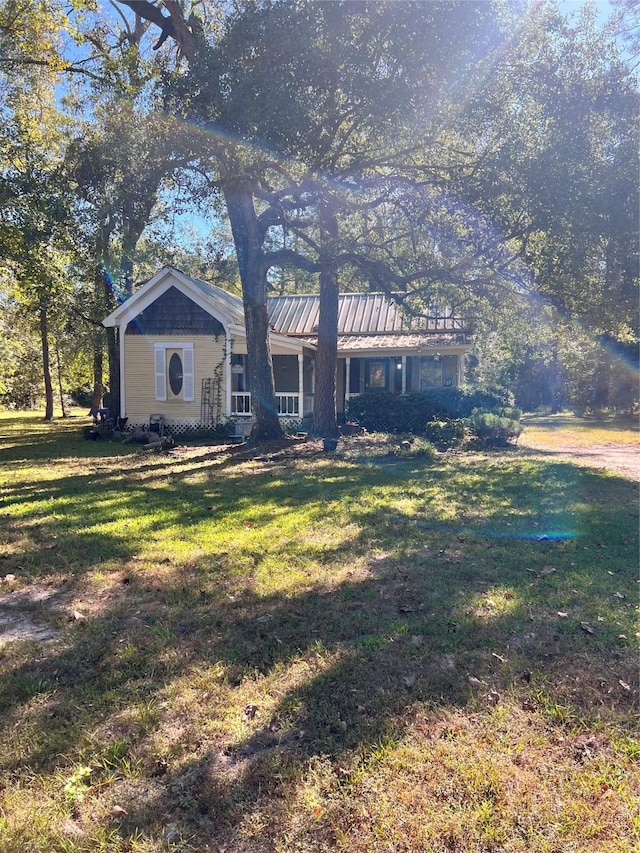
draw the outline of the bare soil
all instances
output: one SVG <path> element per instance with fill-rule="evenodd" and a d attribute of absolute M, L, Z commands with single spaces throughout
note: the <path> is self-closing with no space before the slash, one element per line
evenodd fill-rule
<path fill-rule="evenodd" d="M 555 457 L 592 468 L 608 470 L 634 481 L 640 481 L 640 447 L 633 445 L 625 445 L 613 443 L 588 445 L 568 444 L 563 443 L 559 446 L 550 449 L 548 445 L 537 444 L 534 439 L 528 437 L 526 432 L 519 441 L 520 447 L 537 451 L 542 455 Z"/>

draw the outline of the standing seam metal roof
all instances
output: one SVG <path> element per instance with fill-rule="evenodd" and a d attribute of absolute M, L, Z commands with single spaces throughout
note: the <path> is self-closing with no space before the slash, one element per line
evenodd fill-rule
<path fill-rule="evenodd" d="M 441 317 L 437 320 L 423 318 L 411 318 L 404 314 L 396 303 L 384 293 L 348 293 L 339 295 L 338 314 L 338 332 L 340 336 L 375 336 L 397 334 L 421 333 L 425 334 L 462 333 L 466 330 L 460 319 L 447 317 L 448 309 L 440 310 Z M 311 338 L 317 336 L 320 298 L 316 293 L 302 295 L 276 296 L 268 298 L 268 309 L 271 325 L 277 333 L 290 336 Z M 227 313 L 239 323 L 243 322 L 243 307 L 241 298 L 212 284 L 178 271 L 215 304 L 226 309 Z"/>
<path fill-rule="evenodd" d="M 445 316 L 437 320 L 427 320 L 423 318 L 410 318 L 403 314 L 395 302 L 382 293 L 368 294 L 341 294 L 339 298 L 338 335 L 376 335 L 394 333 L 423 332 L 464 331 L 463 323 L 458 319 Z M 319 314 L 319 295 L 292 295 L 290 296 L 269 297 L 268 304 L 270 321 L 275 330 L 282 334 L 294 336 L 309 336 L 317 333 Z"/>

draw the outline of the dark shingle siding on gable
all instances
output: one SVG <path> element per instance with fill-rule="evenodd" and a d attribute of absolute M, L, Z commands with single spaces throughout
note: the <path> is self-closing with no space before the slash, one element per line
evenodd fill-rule
<path fill-rule="evenodd" d="M 201 308 L 175 287 L 171 287 L 144 310 L 132 321 L 127 325 L 126 335 L 155 335 L 190 334 L 224 336 L 224 328 L 219 321 Z"/>

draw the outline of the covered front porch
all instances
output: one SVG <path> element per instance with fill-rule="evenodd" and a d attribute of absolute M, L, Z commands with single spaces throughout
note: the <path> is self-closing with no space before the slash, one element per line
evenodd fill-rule
<path fill-rule="evenodd" d="M 315 364 L 310 352 L 296 354 L 276 354 L 272 355 L 276 402 L 278 416 L 285 420 L 302 420 L 313 416 L 315 380 Z M 246 372 L 246 354 L 232 354 L 231 359 L 231 375 L 230 408 L 231 416 L 235 418 L 248 419 L 252 418 L 252 391 L 247 387 Z"/>
<path fill-rule="evenodd" d="M 337 406 L 339 416 L 345 414 L 350 399 L 365 393 L 385 392 L 399 395 L 409 393 L 415 393 L 435 388 L 457 387 L 462 383 L 464 375 L 464 354 L 467 348 L 444 347 L 437 350 L 392 353 L 384 354 L 377 352 L 347 354 L 338 360 L 337 391 Z"/>

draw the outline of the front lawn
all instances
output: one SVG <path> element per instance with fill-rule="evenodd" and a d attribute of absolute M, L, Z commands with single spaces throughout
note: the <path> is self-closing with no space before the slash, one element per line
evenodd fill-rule
<path fill-rule="evenodd" d="M 293 449 L 250 455 L 245 448 L 179 447 L 163 455 L 115 443 L 82 440 L 82 418 L 44 426 L 34 417 L 0 415 L 0 815 L 1 853 L 210 851 L 232 853 L 347 851 L 629 853 L 640 845 L 638 704 L 638 489 L 631 480 L 526 449 L 430 457 L 380 450 L 384 440 L 343 439 L 336 454 Z"/>

